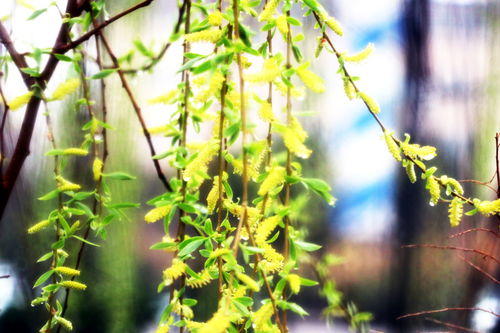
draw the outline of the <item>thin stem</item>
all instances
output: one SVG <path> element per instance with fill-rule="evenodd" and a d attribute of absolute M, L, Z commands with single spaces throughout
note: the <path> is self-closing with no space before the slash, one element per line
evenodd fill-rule
<path fill-rule="evenodd" d="M 448 307 L 450 308 L 445 308 L 434 310 L 423 311 L 414 313 L 407 314 L 396 318 L 397 320 L 412 317 L 424 315 L 429 314 L 445 312 L 452 311 L 479 311 L 487 313 L 500 318 L 500 314 L 481 308 L 475 307 Z"/>
<path fill-rule="evenodd" d="M 5 156 L 6 153 L 5 148 L 5 144 L 4 140 L 5 136 L 5 126 L 9 110 L 9 107 L 6 99 L 0 82 L 0 97 L 2 101 L 3 107 L 3 112 L 1 121 L 0 126 L 0 180 L 3 174 L 3 165 L 6 157 Z"/>
<path fill-rule="evenodd" d="M 119 69 L 119 63 L 117 58 L 113 52 L 110 45 L 107 40 L 103 33 L 99 30 L 98 34 L 102 41 L 105 49 L 113 63 L 114 66 L 117 70 L 122 86 L 127 94 L 138 119 L 147 142 L 150 152 L 151 158 L 157 154 L 151 139 L 151 135 L 147 127 L 144 119 L 142 114 L 142 110 L 137 101 L 127 80 L 123 71 Z M 159 161 L 156 159 L 152 159 L 158 177 L 164 186 L 168 191 L 173 191 L 169 184 L 166 177 L 161 168 Z"/>
<path fill-rule="evenodd" d="M 420 247 L 424 248 L 441 249 L 450 250 L 454 250 L 466 252 L 470 252 L 478 254 L 486 258 L 488 258 L 494 261 L 498 264 L 500 264 L 500 263 L 499 259 L 498 259 L 492 255 L 480 250 L 468 248 L 452 246 L 443 246 L 431 244 L 413 244 L 409 245 L 403 245 L 402 248 L 420 248 Z"/>

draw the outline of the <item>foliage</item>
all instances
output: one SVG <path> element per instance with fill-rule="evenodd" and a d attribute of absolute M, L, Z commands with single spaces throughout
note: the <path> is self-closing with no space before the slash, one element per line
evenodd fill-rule
<path fill-rule="evenodd" d="M 293 298 L 304 288 L 320 284 L 320 293 L 329 303 L 324 315 L 346 317 L 355 331 L 367 331 L 371 315 L 357 310 L 353 302 L 346 302 L 329 277 L 328 268 L 335 260 L 330 256 L 315 260 L 313 253 L 322 247 L 306 241 L 307 231 L 291 218 L 296 214 L 291 192 L 312 191 L 332 206 L 336 202 L 325 180 L 309 177 L 301 162 L 313 153 L 307 146 L 308 135 L 293 109 L 293 102 L 304 96 L 304 85 L 312 94 L 325 92 L 323 79 L 311 70 L 311 61 L 303 58 L 300 43 L 304 36 L 299 32 L 301 20 L 290 15 L 292 11 L 315 18 L 318 37 L 317 57 L 323 50 L 332 53 L 339 64 L 338 73 L 349 99 L 360 99 L 380 126 L 390 154 L 405 168 L 411 182 L 417 182 L 417 169 L 429 190 L 431 206 L 443 201 L 450 203 L 449 214 L 451 226 L 460 225 L 465 203 L 474 207 L 470 213 L 500 214 L 500 200 L 490 202 L 466 197 L 460 184 L 453 178 L 437 174 L 437 168 L 425 164 L 437 155 L 435 147 L 411 143 L 409 134 L 403 142 L 382 124 L 377 116 L 381 109 L 374 99 L 358 88 L 355 78 L 348 74 L 347 63 L 364 61 L 373 51 L 372 43 L 355 55 L 338 52 L 329 36 L 330 30 L 341 37 L 344 33 L 342 26 L 315 0 L 219 1 L 185 0 L 179 4 L 179 18 L 163 54 L 171 43 L 182 41 L 184 49 L 182 66 L 178 70 L 182 75 L 176 89 L 150 98 L 150 103 L 176 105 L 168 121 L 148 128 L 142 119 L 141 110 L 125 77 L 135 71 L 123 69 L 131 62 L 128 55 L 118 58 L 112 52 L 102 30 L 109 23 L 152 2 L 145 1 L 105 21 L 105 1 L 87 2 L 91 7 L 74 9 L 68 1 L 71 13 L 61 18 L 65 27 L 74 27 L 81 37 L 75 39 L 67 28 L 67 40 L 50 51 L 34 49 L 31 55 L 37 64 L 33 67 L 23 66 L 23 56 L 10 49 L 10 57 L 3 57 L 4 65 L 15 62 L 30 90 L 9 101 L 4 100 L 5 110 L 15 111 L 27 105 L 28 110 L 38 101 L 43 101 L 52 147 L 46 154 L 54 159 L 54 189 L 38 199 L 54 201 L 54 208 L 45 219 L 29 228 L 27 233 L 52 232 L 57 236 L 47 252 L 37 262 L 51 261 L 48 270 L 39 277 L 33 287 L 41 287 L 40 294 L 31 304 L 44 304 L 49 316 L 41 331 L 49 332 L 57 325 L 71 331 L 73 325 L 65 316 L 70 290 L 84 291 L 88 286 L 79 280 L 82 250 L 85 245 L 100 246 L 88 240 L 91 231 L 105 241 L 107 225 L 124 215 L 123 209 L 138 207 L 136 203 L 114 203 L 108 182 L 132 180 L 136 178 L 120 171 L 109 172 L 105 167 L 108 152 L 106 132 L 113 127 L 107 123 L 105 106 L 96 109 L 88 80 L 100 80 L 100 95 L 105 100 L 105 79 L 112 75 L 118 75 L 133 105 L 147 140 L 158 175 L 166 190 L 148 201 L 150 209 L 143 218 L 148 223 L 162 223 L 165 234 L 162 241 L 151 246 L 152 250 L 172 253 L 173 259 L 161 276 L 158 291 L 168 293 L 169 301 L 160 318 L 157 332 L 167 332 L 173 326 L 194 332 L 287 332 L 287 311 L 303 316 L 308 314 Z M 86 110 L 88 121 L 82 129 L 82 144 L 78 147 L 58 147 L 52 130 L 50 103 L 64 99 L 78 91 L 82 95 L 74 104 Z M 189 297 L 192 289 L 206 288 L 211 283 L 217 283 L 218 307 L 207 322 L 196 322 L 197 300 Z M 47 55 L 54 62 L 69 62 L 76 76 L 59 85 L 51 94 L 46 94 L 46 71 L 41 69 L 42 59 Z M 80 184 L 64 171 L 71 159 L 85 159 L 89 176 L 94 181 L 90 189 Z M 92 36 L 96 37 L 98 72 L 91 75 L 84 71 L 83 62 L 88 60 L 82 45 Z M 145 66 L 149 70 L 162 58 L 137 39 L 133 47 L 149 61 Z M 162 135 L 170 140 L 169 150 L 156 153 L 150 135 Z M 194 142 L 187 132 L 199 132 L 207 128 L 211 129 L 211 137 L 201 142 Z M 303 277 L 304 265 L 312 265 L 319 282 Z M 211 51 L 203 54 L 191 51 L 199 42 L 212 45 Z M 176 171 L 176 176 L 166 180 L 159 162 Z M 102 47 L 114 64 L 113 68 L 102 67 Z M 78 254 L 68 253 L 67 242 L 81 242 Z M 65 266 L 67 257 L 78 255 L 75 268 Z M 263 139 L 255 129 L 263 124 L 269 129 Z M 281 51 L 272 47 L 275 39 L 281 39 L 285 46 Z M 284 112 L 277 110 L 277 98 L 287 103 Z M 285 158 L 276 149 L 275 141 L 283 142 Z M 29 19 L 34 20 L 48 9 L 35 10 Z M 207 195 L 200 189 L 205 182 L 212 185 Z M 266 37 L 262 43 L 255 42 L 257 34 Z M 266 96 L 258 86 L 268 87 Z M 195 270 L 199 262 L 203 263 L 201 270 Z M 9 43 L 4 33 L 1 42 Z M 64 301 L 59 295 L 66 289 Z"/>

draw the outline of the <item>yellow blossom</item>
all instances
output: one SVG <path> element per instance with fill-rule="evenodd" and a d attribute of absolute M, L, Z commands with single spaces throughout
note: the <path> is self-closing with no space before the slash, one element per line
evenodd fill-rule
<path fill-rule="evenodd" d="M 373 43 L 369 43 L 363 50 L 356 54 L 351 56 L 347 56 L 343 57 L 344 61 L 351 62 L 360 62 L 367 58 L 373 51 L 374 50 L 374 46 Z"/>
<path fill-rule="evenodd" d="M 71 289 L 80 290 L 84 290 L 88 287 L 84 284 L 76 281 L 67 280 L 69 281 L 62 281 L 60 284 L 62 287 Z"/>
<path fill-rule="evenodd" d="M 457 197 L 453 198 L 449 206 L 449 214 L 450 226 L 455 227 L 459 225 L 461 221 L 461 219 L 463 215 L 463 203 L 461 199 Z"/>
<path fill-rule="evenodd" d="M 93 172 L 93 176 L 95 181 L 98 181 L 102 175 L 102 170 L 104 165 L 101 159 L 97 157 L 96 157 L 93 162 L 92 170 Z"/>
<path fill-rule="evenodd" d="M 191 33 L 185 35 L 184 37 L 186 41 L 191 42 L 205 42 L 216 43 L 221 39 L 223 35 L 223 31 L 219 29 L 213 28 L 214 29 L 209 29 Z"/>
<path fill-rule="evenodd" d="M 277 26 L 279 31 L 286 37 L 289 31 L 287 19 L 287 16 L 283 14 L 283 15 L 278 16 L 276 20 L 276 26 Z"/>
<path fill-rule="evenodd" d="M 265 60 L 261 71 L 251 74 L 245 74 L 245 78 L 248 82 L 259 83 L 263 83 L 272 82 L 277 77 L 281 74 L 281 71 L 277 57 L 273 57 Z"/>
<path fill-rule="evenodd" d="M 80 271 L 69 267 L 64 266 L 61 266 L 54 268 L 54 271 L 61 274 L 71 276 L 78 276 L 80 275 Z"/>
<path fill-rule="evenodd" d="M 259 14 L 258 20 L 259 22 L 266 21 L 270 21 L 275 13 L 278 5 L 279 4 L 279 0 L 272 0 L 268 1 L 260 15 Z"/>
<path fill-rule="evenodd" d="M 63 155 L 73 155 L 84 156 L 88 155 L 88 151 L 86 149 L 78 148 L 68 148 L 63 150 Z"/>
<path fill-rule="evenodd" d="M 14 111 L 18 109 L 27 104 L 33 95 L 34 93 L 31 91 L 28 92 L 15 98 L 9 102 L 8 101 L 8 105 L 11 111 Z"/>
<path fill-rule="evenodd" d="M 440 198 L 440 194 L 441 190 L 440 185 L 437 180 L 434 176 L 428 176 L 427 181 L 426 188 L 428 189 L 431 196 L 430 204 L 431 206 L 435 206 L 438 202 Z"/>
<path fill-rule="evenodd" d="M 149 99 L 148 102 L 150 104 L 158 104 L 160 103 L 165 104 L 169 104 L 176 96 L 178 92 L 176 89 L 174 89 L 162 95 Z"/>
<path fill-rule="evenodd" d="M 257 282 L 247 275 L 242 273 L 238 273 L 237 276 L 237 278 L 247 286 L 247 287 L 255 292 L 259 292 L 260 291 L 260 287 Z"/>
<path fill-rule="evenodd" d="M 398 145 L 394 140 L 392 136 L 394 132 L 384 131 L 384 139 L 386 143 L 387 147 L 389 151 L 396 160 L 400 162 L 402 161 L 401 153 L 400 149 Z"/>
<path fill-rule="evenodd" d="M 219 26 L 222 24 L 223 16 L 221 12 L 217 10 L 210 13 L 209 13 L 208 17 L 208 21 L 210 25 L 215 26 Z"/>
<path fill-rule="evenodd" d="M 321 93 L 325 91 L 324 81 L 317 75 L 308 69 L 306 69 L 310 66 L 310 62 L 306 62 L 296 67 L 296 72 L 299 77 L 306 86 L 314 92 Z"/>
<path fill-rule="evenodd" d="M 178 259 L 174 259 L 171 266 L 163 271 L 163 278 L 165 285 L 169 285 L 175 280 L 184 274 L 186 269 L 186 264 L 182 261 Z"/>
<path fill-rule="evenodd" d="M 30 227 L 27 231 L 30 235 L 31 234 L 35 233 L 43 229 L 52 224 L 53 223 L 49 220 L 43 220 Z"/>
<path fill-rule="evenodd" d="M 166 206 L 162 206 L 154 208 L 147 213 L 144 218 L 147 223 L 153 223 L 163 218 L 170 213 L 171 207 L 171 205 L 164 205 Z"/>
<path fill-rule="evenodd" d="M 259 196 L 263 196 L 267 194 L 268 192 L 281 185 L 285 180 L 286 173 L 286 169 L 284 167 L 278 166 L 274 166 L 276 167 L 272 167 L 267 176 L 260 186 L 258 193 Z"/>
<path fill-rule="evenodd" d="M 363 92 L 359 92 L 358 95 L 361 98 L 368 108 L 373 114 L 377 114 L 380 113 L 380 108 L 378 104 L 374 99 Z"/>
<path fill-rule="evenodd" d="M 79 88 L 80 84 L 80 79 L 76 78 L 73 78 L 73 79 L 66 80 L 68 81 L 62 83 L 56 88 L 51 97 L 50 100 L 59 100 L 63 99 L 66 95 L 69 95 L 73 93 Z"/>
<path fill-rule="evenodd" d="M 298 294 L 300 291 L 301 283 L 300 276 L 296 274 L 289 274 L 287 277 L 287 279 L 289 283 L 291 291 L 295 294 Z"/>
<path fill-rule="evenodd" d="M 80 185 L 73 183 L 65 179 L 61 176 L 57 176 L 56 178 L 57 186 L 58 190 L 62 192 L 69 191 L 76 191 L 80 189 L 81 187 Z"/>

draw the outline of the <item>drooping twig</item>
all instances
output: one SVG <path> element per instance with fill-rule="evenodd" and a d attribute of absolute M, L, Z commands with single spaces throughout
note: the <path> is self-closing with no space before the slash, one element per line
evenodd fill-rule
<path fill-rule="evenodd" d="M 152 157 L 156 155 L 156 151 L 152 142 L 151 135 L 147 127 L 144 119 L 142 114 L 142 110 L 138 103 L 128 82 L 126 78 L 124 73 L 119 68 L 119 63 L 117 58 L 112 50 L 110 45 L 106 38 L 102 32 L 98 32 L 99 35 L 103 43 L 105 49 L 113 63 L 115 69 L 116 68 L 123 87 L 125 91 L 128 96 L 140 124 L 145 137 Z M 152 159 L 158 177 L 164 186 L 168 191 L 172 191 L 170 184 L 168 182 L 166 177 L 161 168 L 159 161 L 156 159 Z"/>
<path fill-rule="evenodd" d="M 476 249 L 452 246 L 445 246 L 430 244 L 411 244 L 409 245 L 403 245 L 402 248 L 428 248 L 437 249 L 454 250 L 466 252 L 470 252 L 478 254 L 486 258 L 488 258 L 494 261 L 498 264 L 500 264 L 500 260 L 495 257 L 483 251 Z"/>
<path fill-rule="evenodd" d="M 430 310 L 412 313 L 403 315 L 395 319 L 400 320 L 406 318 L 413 317 L 430 314 L 437 313 L 439 313 L 451 311 L 479 311 L 487 313 L 500 318 L 500 314 L 498 314 L 492 311 L 481 308 L 475 307 L 446 307 L 448 308 L 444 308 L 435 310 Z"/>
<path fill-rule="evenodd" d="M 425 317 L 424 319 L 428 321 L 454 329 L 458 329 L 466 332 L 479 333 L 479 332 L 468 328 L 451 323 L 446 322 L 438 320 L 433 318 Z"/>
<path fill-rule="evenodd" d="M 491 234 L 497 238 L 500 238 L 500 234 L 497 232 L 496 232 L 493 230 L 485 228 L 473 228 L 454 234 L 450 235 L 449 238 L 455 238 L 460 237 L 468 233 L 473 232 L 480 231 L 487 232 Z"/>
<path fill-rule="evenodd" d="M 469 265 L 470 266 L 479 272 L 492 281 L 497 284 L 500 284 L 500 281 L 499 281 L 494 277 L 483 269 L 470 261 L 463 256 L 459 255 L 459 258 Z"/>

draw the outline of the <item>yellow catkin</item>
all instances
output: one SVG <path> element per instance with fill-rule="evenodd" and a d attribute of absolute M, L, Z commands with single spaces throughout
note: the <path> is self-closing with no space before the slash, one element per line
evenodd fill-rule
<path fill-rule="evenodd" d="M 500 214 L 500 199 L 498 199 L 494 201 L 481 201 L 478 199 L 474 199 L 474 204 L 480 213 L 486 216 L 492 215 L 495 214 Z"/>
<path fill-rule="evenodd" d="M 99 180 L 101 177 L 102 176 L 103 162 L 100 158 L 96 157 L 93 162 L 92 170 L 93 172 L 93 177 L 95 181 Z"/>
<path fill-rule="evenodd" d="M 63 155 L 71 155 L 84 156 L 88 155 L 88 151 L 86 149 L 78 148 L 68 148 L 63 150 Z"/>
<path fill-rule="evenodd" d="M 223 34 L 223 30 L 218 29 L 216 28 L 212 28 L 214 29 L 209 29 L 201 31 L 190 33 L 185 35 L 184 37 L 186 41 L 191 42 L 203 42 L 216 43 L 222 38 Z"/>
<path fill-rule="evenodd" d="M 344 84 L 344 91 L 346 95 L 346 96 L 349 100 L 353 100 L 356 96 L 356 92 L 354 87 L 350 80 L 346 78 L 346 79 L 343 80 Z"/>
<path fill-rule="evenodd" d="M 69 276 L 78 276 L 80 275 L 80 271 L 69 267 L 64 266 L 61 266 L 54 268 L 54 271 L 61 274 Z"/>
<path fill-rule="evenodd" d="M 374 47 L 373 43 L 369 43 L 363 50 L 356 54 L 351 56 L 345 56 L 343 59 L 348 62 L 360 62 L 364 60 L 373 52 L 374 48 Z"/>
<path fill-rule="evenodd" d="M 62 287 L 70 289 L 80 290 L 84 290 L 88 287 L 84 284 L 76 281 L 67 280 L 69 281 L 62 281 L 60 284 Z"/>
<path fill-rule="evenodd" d="M 287 277 L 291 291 L 295 294 L 297 294 L 300 292 L 301 284 L 300 276 L 296 274 L 289 274 Z"/>
<path fill-rule="evenodd" d="M 145 215 L 144 220 L 148 223 L 153 223 L 163 218 L 170 213 L 171 207 L 171 205 L 164 205 L 166 206 L 157 207 L 152 209 Z"/>
<path fill-rule="evenodd" d="M 31 91 L 28 92 L 15 98 L 9 102 L 8 103 L 9 108 L 11 111 L 15 111 L 27 104 L 33 95 L 34 93 Z"/>
<path fill-rule="evenodd" d="M 269 325 L 269 320 L 270 320 L 273 313 L 273 306 L 271 302 L 268 302 L 260 307 L 253 315 L 253 322 L 255 326 L 255 331 L 258 332 L 266 332 Z"/>
<path fill-rule="evenodd" d="M 159 326 L 158 326 L 155 332 L 156 333 L 169 333 L 169 329 L 170 325 L 168 324 L 163 324 Z"/>
<path fill-rule="evenodd" d="M 463 187 L 461 185 L 456 179 L 448 177 L 449 176 L 444 175 L 440 177 L 441 182 L 445 185 L 449 185 L 455 192 L 461 195 L 464 193 Z"/>
<path fill-rule="evenodd" d="M 192 319 L 194 316 L 194 314 L 191 308 L 188 306 L 182 304 L 178 301 L 177 301 L 173 304 L 172 311 L 180 316 L 182 312 L 182 316 L 188 319 Z"/>
<path fill-rule="evenodd" d="M 308 69 L 310 62 L 307 62 L 300 65 L 296 68 L 296 72 L 299 77 L 306 86 L 314 92 L 321 93 L 325 91 L 325 86 L 323 80 L 317 75 Z"/>
<path fill-rule="evenodd" d="M 221 12 L 217 10 L 210 13 L 209 12 L 208 19 L 208 23 L 213 26 L 219 26 L 222 24 L 223 16 Z"/>
<path fill-rule="evenodd" d="M 461 199 L 454 197 L 456 198 L 453 198 L 449 206 L 449 211 L 448 209 L 449 215 L 450 225 L 453 227 L 460 225 L 461 219 L 463 215 L 463 203 Z"/>
<path fill-rule="evenodd" d="M 279 93 L 283 96 L 286 96 L 288 91 L 288 86 L 282 82 L 278 80 L 274 82 L 274 85 Z M 305 96 L 305 92 L 303 87 L 298 88 L 296 87 L 291 87 L 291 96 L 294 97 L 298 98 L 302 98 Z"/>
<path fill-rule="evenodd" d="M 204 269 L 197 275 L 201 276 L 198 278 L 192 277 L 186 280 L 186 285 L 191 288 L 201 288 L 207 285 L 211 282 L 212 278 L 208 269 Z"/>
<path fill-rule="evenodd" d="M 178 92 L 177 90 L 172 90 L 162 95 L 149 99 L 148 102 L 150 104 L 168 104 L 173 101 L 173 100 L 176 96 Z"/>
<path fill-rule="evenodd" d="M 205 103 L 208 98 L 216 96 L 222 87 L 223 83 L 225 79 L 224 75 L 219 71 L 216 71 L 211 77 L 209 83 L 208 88 L 196 94 L 195 98 L 195 102 L 196 101 L 200 103 Z"/>
<path fill-rule="evenodd" d="M 73 93 L 79 88 L 80 84 L 80 79 L 76 78 L 74 78 L 66 81 L 60 84 L 54 91 L 50 100 L 60 100 L 64 98 L 64 97 Z"/>
<path fill-rule="evenodd" d="M 55 317 L 55 318 L 59 324 L 67 330 L 69 331 L 73 330 L 73 327 L 72 322 L 62 317 L 56 316 Z"/>
<path fill-rule="evenodd" d="M 230 325 L 230 316 L 226 313 L 228 312 L 224 307 L 220 307 L 214 314 L 211 319 L 206 322 L 198 329 L 197 333 L 221 333 L 226 332 Z"/>
<path fill-rule="evenodd" d="M 409 179 L 411 183 L 415 183 L 417 180 L 417 178 L 415 170 L 414 163 L 410 161 L 408 161 L 405 168 L 406 168 L 406 172 Z"/>
<path fill-rule="evenodd" d="M 283 267 L 283 261 L 273 261 L 263 260 L 259 262 L 259 268 L 267 274 L 272 274 L 281 271 Z"/>
<path fill-rule="evenodd" d="M 57 176 L 56 178 L 57 186 L 58 190 L 62 192 L 69 191 L 76 191 L 80 190 L 81 186 L 77 184 L 71 182 L 65 179 L 61 176 Z"/>
<path fill-rule="evenodd" d="M 151 127 L 147 128 L 147 131 L 152 135 L 162 134 L 170 130 L 168 125 L 161 125 L 159 126 Z"/>
<path fill-rule="evenodd" d="M 183 179 L 188 182 L 198 171 L 202 172 L 206 172 L 208 163 L 209 163 L 218 151 L 219 147 L 218 140 L 212 140 L 207 142 L 205 146 L 198 154 L 186 167 L 183 173 Z"/>
<path fill-rule="evenodd" d="M 184 274 L 186 269 L 186 264 L 182 261 L 178 259 L 174 259 L 171 266 L 163 271 L 163 277 L 165 285 L 169 285 L 175 280 Z"/>
<path fill-rule="evenodd" d="M 274 14 L 275 14 L 277 7 L 279 3 L 279 0 L 270 0 L 265 6 L 263 10 L 259 16 L 258 15 L 258 20 L 259 22 L 268 21 L 272 20 Z"/>
<path fill-rule="evenodd" d="M 275 250 L 270 244 L 266 243 L 261 243 L 260 242 L 259 247 L 264 250 L 263 256 L 268 262 L 272 263 L 277 264 L 276 269 L 281 269 L 282 266 L 284 262 L 284 258 L 282 254 Z"/>
<path fill-rule="evenodd" d="M 219 186 L 219 176 L 215 176 L 213 181 L 213 185 L 211 190 L 210 191 L 207 196 L 207 210 L 209 214 L 212 214 L 217 204 L 219 197 L 220 190 L 221 190 Z"/>
<path fill-rule="evenodd" d="M 426 188 L 428 189 L 431 196 L 430 203 L 431 206 L 435 206 L 438 202 L 440 198 L 441 187 L 437 180 L 434 176 L 428 176 L 427 181 Z"/>
<path fill-rule="evenodd" d="M 237 278 L 247 286 L 247 287 L 255 292 L 259 292 L 260 291 L 260 287 L 257 282 L 247 275 L 242 273 L 238 273 L 237 276 Z"/>
<path fill-rule="evenodd" d="M 328 15 L 328 14 L 322 7 L 321 10 L 317 13 L 321 21 L 322 21 L 327 25 L 329 26 L 331 30 L 335 32 L 337 35 L 342 36 L 343 34 L 343 29 L 339 22 L 334 18 Z"/>
<path fill-rule="evenodd" d="M 265 101 L 261 103 L 259 110 L 259 116 L 263 121 L 271 123 L 272 122 L 276 121 L 276 119 L 272 109 L 272 105 L 269 103 Z"/>
<path fill-rule="evenodd" d="M 48 220 L 45 220 L 41 221 L 32 226 L 27 230 L 28 234 L 32 234 L 40 231 L 52 224 L 52 222 Z"/>
<path fill-rule="evenodd" d="M 258 193 L 259 196 L 263 196 L 273 189 L 281 185 L 285 180 L 286 173 L 286 169 L 284 167 L 278 166 L 274 166 L 276 167 L 271 168 L 267 176 L 260 186 Z"/>
<path fill-rule="evenodd" d="M 287 16 L 285 15 L 281 15 L 276 18 L 276 25 L 279 31 L 286 37 L 289 31 L 287 19 Z"/>
<path fill-rule="evenodd" d="M 271 82 L 282 73 L 277 58 L 273 57 L 267 59 L 264 61 L 262 69 L 258 72 L 251 74 L 245 74 L 244 76 L 246 81 L 256 83 L 266 83 Z"/>
<path fill-rule="evenodd" d="M 219 248 L 210 253 L 209 259 L 214 259 L 219 257 L 223 255 L 231 253 L 231 250 L 227 248 Z"/>
<path fill-rule="evenodd" d="M 437 156 L 436 149 L 435 147 L 429 146 L 424 146 L 422 147 L 418 144 L 412 144 L 404 142 L 402 142 L 401 145 L 401 149 L 405 155 L 413 159 L 417 159 L 418 158 L 424 160 L 430 160 L 436 156 Z"/>
<path fill-rule="evenodd" d="M 394 140 L 392 136 L 394 132 L 384 131 L 384 139 L 386 143 L 387 147 L 389 151 L 396 160 L 400 162 L 402 161 L 401 152 L 401 151 L 398 145 Z"/>
<path fill-rule="evenodd" d="M 298 120 L 294 117 L 292 120 L 291 126 L 286 128 L 283 133 L 283 140 L 285 145 L 289 151 L 293 153 L 297 156 L 301 158 L 307 158 L 311 155 L 312 151 L 307 148 L 304 144 L 304 142 L 307 137 L 307 133 L 303 129 Z"/>
<path fill-rule="evenodd" d="M 274 230 L 278 225 L 281 220 L 281 218 L 279 215 L 275 215 L 267 218 L 262 221 L 257 228 L 255 234 L 255 239 L 258 245 L 259 244 L 264 243 L 268 237 Z"/>
<path fill-rule="evenodd" d="M 380 113 L 380 107 L 376 101 L 371 97 L 363 92 L 359 92 L 358 95 L 364 102 L 372 113 L 376 114 Z"/>

